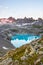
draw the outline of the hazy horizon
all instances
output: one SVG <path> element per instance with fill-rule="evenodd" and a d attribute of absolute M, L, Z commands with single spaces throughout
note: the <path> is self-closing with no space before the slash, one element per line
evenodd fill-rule
<path fill-rule="evenodd" d="M 3 17 L 7 18 L 11 16 L 17 18 L 21 18 L 28 17 L 26 18 L 31 17 L 32 17 L 36 19 L 39 18 L 43 18 L 43 0 L 0 0 L 0 18 L 5 18 Z"/>

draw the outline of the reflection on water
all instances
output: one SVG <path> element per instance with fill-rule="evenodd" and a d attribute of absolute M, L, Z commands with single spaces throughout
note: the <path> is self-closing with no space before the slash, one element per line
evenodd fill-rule
<path fill-rule="evenodd" d="M 12 45 L 16 47 L 16 48 L 28 43 L 30 43 L 32 41 L 40 38 L 41 37 L 37 35 L 27 34 L 17 34 L 11 38 L 11 44 L 14 44 Z"/>

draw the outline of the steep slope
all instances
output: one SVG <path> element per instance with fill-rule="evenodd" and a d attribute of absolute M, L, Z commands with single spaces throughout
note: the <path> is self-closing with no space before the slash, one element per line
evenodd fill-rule
<path fill-rule="evenodd" d="M 0 38 L 0 56 L 3 56 L 7 51 L 15 48 L 11 43 L 11 42 L 2 38 Z"/>
<path fill-rule="evenodd" d="M 30 43 L 31 44 L 27 44 L 23 46 L 21 46 L 21 47 L 14 50 L 14 49 L 10 51 L 7 52 L 4 56 L 0 58 L 0 65 L 43 65 L 43 38 L 42 38 L 40 39 L 39 39 Z"/>

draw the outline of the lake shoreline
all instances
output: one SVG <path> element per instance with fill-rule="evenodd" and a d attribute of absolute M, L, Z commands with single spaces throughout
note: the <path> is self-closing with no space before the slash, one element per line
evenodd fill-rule
<path fill-rule="evenodd" d="M 12 36 L 11 40 L 11 44 L 13 44 L 13 46 L 17 47 L 16 48 L 26 44 L 38 39 L 40 38 L 42 38 L 38 35 L 26 34 L 17 34 L 13 36 Z"/>

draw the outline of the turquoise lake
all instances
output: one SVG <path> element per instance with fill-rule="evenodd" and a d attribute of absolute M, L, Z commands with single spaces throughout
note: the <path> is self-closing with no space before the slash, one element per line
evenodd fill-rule
<path fill-rule="evenodd" d="M 23 45 L 31 42 L 32 41 L 40 38 L 40 36 L 38 35 L 26 34 L 17 34 L 13 36 L 12 35 L 11 41 L 11 45 L 12 43 L 14 47 L 15 46 L 17 48 Z"/>

